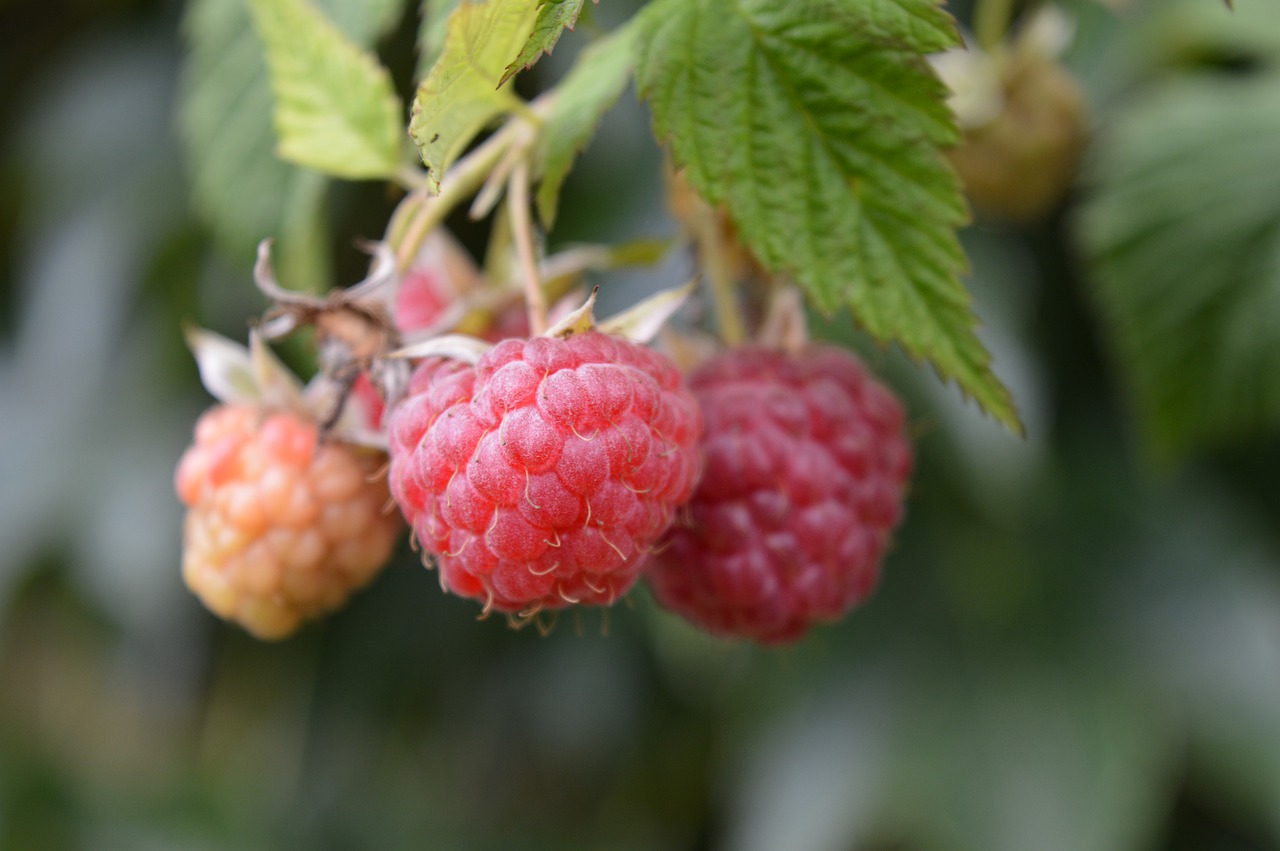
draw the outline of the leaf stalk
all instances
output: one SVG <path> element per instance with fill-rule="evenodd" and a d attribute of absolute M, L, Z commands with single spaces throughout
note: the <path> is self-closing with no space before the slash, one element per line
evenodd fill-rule
<path fill-rule="evenodd" d="M 731 347 L 741 345 L 746 342 L 747 332 L 738 300 L 720 226 L 715 210 L 700 199 L 695 199 L 693 221 L 696 240 L 712 298 L 713 307 L 722 340 Z"/>
<path fill-rule="evenodd" d="M 1009 27 L 1014 12 L 1014 0 L 979 0 L 974 12 L 973 25 L 974 34 L 979 46 L 989 54 L 997 51 Z"/>

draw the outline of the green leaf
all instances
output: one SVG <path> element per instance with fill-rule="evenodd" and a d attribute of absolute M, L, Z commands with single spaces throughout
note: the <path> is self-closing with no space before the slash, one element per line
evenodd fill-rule
<path fill-rule="evenodd" d="M 1187 79 L 1166 84 L 1123 112 L 1110 134 L 1098 141 L 1094 166 L 1095 193 L 1083 212 L 1081 236 L 1094 265 L 1096 298 L 1152 448 L 1165 457 L 1200 445 L 1238 438 L 1280 424 L 1280 270 L 1280 92 L 1280 74 L 1252 78 L 1220 77 Z"/>
<path fill-rule="evenodd" d="M 354 179 L 386 178 L 394 174 L 400 164 L 402 105 L 395 94 L 389 74 L 375 59 L 350 41 L 308 0 L 249 0 L 254 22 L 265 46 L 276 104 L 275 121 L 281 158 L 339 177 Z"/>
<path fill-rule="evenodd" d="M 600 40 L 582 52 L 569 72 L 556 88 L 555 100 L 544 124 L 535 152 L 542 177 L 536 200 L 540 218 L 549 230 L 554 222 L 560 190 L 576 156 L 590 140 L 604 113 L 616 102 L 626 85 L 632 69 L 634 42 L 633 28 L 628 27 Z"/>
<path fill-rule="evenodd" d="M 532 67 L 544 53 L 550 54 L 565 28 L 573 29 L 584 4 L 585 0 L 540 0 L 537 18 L 530 38 L 525 43 L 516 59 L 508 65 L 502 78 L 503 83 L 520 70 Z"/>
<path fill-rule="evenodd" d="M 537 0 L 464 0 L 449 17 L 443 52 L 419 88 L 413 105 L 410 132 L 428 169 L 431 187 L 438 190 L 440 177 L 478 133 L 499 116 L 523 106 L 514 94 L 500 88 L 507 61 L 529 37 L 535 20 Z"/>
<path fill-rule="evenodd" d="M 460 0 L 423 0 L 418 37 L 419 59 L 416 78 L 421 79 L 426 76 L 443 51 L 449 16 L 459 4 Z"/>
<path fill-rule="evenodd" d="M 954 44 L 958 37 L 949 17 L 930 0 L 878 0 L 851 4 L 840 0 L 658 0 L 643 12 L 636 70 L 640 93 L 650 101 L 659 138 L 669 141 L 676 164 L 684 168 L 691 183 L 709 202 L 725 206 L 751 250 L 773 271 L 798 281 L 814 304 L 827 312 L 845 305 L 877 340 L 899 342 L 911 355 L 929 359 L 944 378 L 953 378 L 993 416 L 1014 431 L 1022 430 L 1009 393 L 990 370 L 990 356 L 976 335 L 969 295 L 959 279 L 966 262 L 954 230 L 968 220 L 958 183 L 941 152 L 958 137 L 942 88 L 922 54 Z"/>
<path fill-rule="evenodd" d="M 318 4 L 335 26 L 348 38 L 360 45 L 370 48 L 375 41 L 395 28 L 404 12 L 408 0 L 364 0 L 360 2 L 353 0 L 317 0 Z"/>
<path fill-rule="evenodd" d="M 1218 6 L 1194 0 L 1169 0 L 1152 8 L 1148 17 L 1129 33 L 1133 52 L 1157 66 L 1192 67 L 1224 60 L 1230 63 L 1253 63 L 1275 67 L 1280 58 L 1280 6 L 1271 3 L 1243 5 L 1229 13 Z"/>
<path fill-rule="evenodd" d="M 179 117 L 192 183 L 192 198 L 198 214 L 208 224 L 223 252 L 246 268 L 252 267 L 258 242 L 265 236 L 278 235 L 279 276 L 290 287 L 324 291 L 330 287 L 330 250 L 326 206 L 328 180 L 276 159 L 272 126 L 272 98 L 260 41 L 253 30 L 245 0 L 192 0 L 183 23 L 189 52 L 184 67 Z M 399 0 L 325 0 L 324 5 L 353 38 L 370 42 L 398 17 Z"/>

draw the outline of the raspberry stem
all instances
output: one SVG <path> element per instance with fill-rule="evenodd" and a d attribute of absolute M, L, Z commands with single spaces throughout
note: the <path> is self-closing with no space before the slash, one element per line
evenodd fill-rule
<path fill-rule="evenodd" d="M 978 0 L 973 17 L 973 31 L 979 45 L 984 51 L 991 53 L 997 50 L 1008 28 L 1013 11 L 1013 0 Z"/>
<path fill-rule="evenodd" d="M 539 126 L 554 104 L 556 92 L 551 91 L 526 105 L 522 100 L 515 119 L 509 121 L 468 155 L 457 161 L 441 179 L 438 195 L 430 196 L 425 189 L 414 191 L 403 200 L 388 226 L 388 239 L 396 248 L 397 270 L 404 272 L 408 270 L 427 236 L 464 200 L 479 190 L 513 145 L 520 144 L 529 126 Z M 410 215 L 411 219 L 405 224 L 403 218 Z"/>
<path fill-rule="evenodd" d="M 714 309 L 722 340 L 730 346 L 742 345 L 746 340 L 747 334 L 735 291 L 732 277 L 715 212 L 709 205 L 699 199 L 694 202 L 693 224 L 696 238 L 712 297 Z"/>
<path fill-rule="evenodd" d="M 531 334 L 535 336 L 543 334 L 548 328 L 548 310 L 538 273 L 538 266 L 529 198 L 529 173 L 527 160 L 522 159 L 514 166 L 509 183 L 508 199 L 513 238 L 517 250 L 523 278 Z"/>
<path fill-rule="evenodd" d="M 396 248 L 397 267 L 402 273 L 409 269 L 427 235 L 439 225 L 456 206 L 478 189 L 513 141 L 512 124 L 509 124 L 453 166 L 441 182 L 439 195 L 432 197 L 421 191 L 408 197 L 401 205 L 410 203 L 408 198 L 415 198 L 416 211 L 413 218 L 404 228 L 403 237 Z M 393 217 L 391 227 L 393 235 L 400 227 L 397 217 Z"/>
<path fill-rule="evenodd" d="M 395 181 L 408 192 L 417 192 L 424 191 L 428 185 L 428 176 L 424 170 L 414 165 L 406 165 L 396 170 Z"/>

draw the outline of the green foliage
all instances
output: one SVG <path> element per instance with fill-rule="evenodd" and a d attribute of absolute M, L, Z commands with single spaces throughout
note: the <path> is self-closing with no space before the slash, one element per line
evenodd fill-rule
<path fill-rule="evenodd" d="M 1275 60 L 1280 57 L 1280 7 L 1275 4 L 1246 4 L 1228 13 L 1216 6 L 1192 0 L 1177 0 L 1160 8 L 1158 14 L 1149 19 L 1150 24 L 1133 34 L 1139 46 L 1139 54 L 1147 56 L 1163 64 L 1186 65 L 1221 59 Z"/>
<path fill-rule="evenodd" d="M 966 261 L 954 230 L 968 219 L 957 181 L 941 154 L 958 136 L 942 87 L 921 53 L 952 46 L 959 39 L 948 17 L 929 0 L 850 4 L 829 0 L 777 3 L 760 0 L 657 0 L 644 11 L 636 71 L 641 94 L 651 102 L 657 134 L 670 143 L 677 165 L 686 169 L 691 184 L 711 203 L 725 205 L 752 251 L 771 269 L 800 283 L 817 307 L 829 311 L 846 304 L 869 332 L 882 341 L 898 341 L 912 356 L 928 358 L 943 377 L 953 378 L 998 420 L 1017 432 L 1021 428 L 1010 395 L 990 370 L 990 357 L 976 335 L 969 296 L 959 278 Z"/>
<path fill-rule="evenodd" d="M 265 48 L 276 105 L 274 114 L 279 157 L 329 174 L 350 179 L 385 178 L 394 174 L 400 164 L 402 108 L 387 71 L 346 37 L 309 0 L 250 0 L 251 13 Z"/>
<path fill-rule="evenodd" d="M 571 167 L 574 158 L 590 141 L 603 114 L 617 101 L 630 77 L 633 62 L 634 34 L 632 28 L 626 28 L 594 43 L 579 56 L 574 66 L 557 87 L 553 106 L 545 121 L 535 151 L 542 176 L 536 200 L 540 217 L 548 229 L 553 225 L 561 186 Z"/>
<path fill-rule="evenodd" d="M 413 105 L 410 132 L 428 169 L 431 185 L 436 189 L 443 173 L 478 133 L 499 116 L 522 106 L 518 98 L 509 91 L 500 88 L 509 59 L 529 38 L 535 19 L 537 0 L 489 0 L 483 3 L 466 0 L 449 16 L 443 49 L 439 58 L 419 88 Z"/>
<path fill-rule="evenodd" d="M 1168 455 L 1200 444 L 1243 435 L 1280 423 L 1280 226 L 1280 77 L 1274 72 L 1252 78 L 1208 77 L 1173 81 L 1128 107 L 1096 148 L 1096 192 L 1083 216 L 1082 236 L 1095 264 L 1096 291 L 1115 348 L 1155 451 Z"/>
<path fill-rule="evenodd" d="M 314 0 L 332 23 L 344 34 L 358 45 L 370 48 L 376 40 L 389 32 L 399 22 L 408 0 L 366 0 L 362 2 L 334 2 L 330 0 Z"/>
<path fill-rule="evenodd" d="M 1135 677 L 1111 677 L 1096 657 L 1065 671 L 1037 659 L 992 653 L 959 677 L 939 666 L 918 671 L 911 698 L 901 701 L 886 820 L 899 833 L 912 835 L 919 847 L 965 851 L 1078 851 L 1117 851 L 1150 847 L 1165 813 L 1165 791 L 1156 779 L 1168 773 L 1176 758 L 1171 726 L 1131 684 Z"/>
<path fill-rule="evenodd" d="M 521 49 L 519 54 L 506 69 L 502 79 L 503 83 L 520 70 L 532 67 L 544 53 L 550 54 L 566 27 L 572 30 L 586 0 L 541 0 L 533 31 L 528 40 Z"/>
<path fill-rule="evenodd" d="M 459 4 L 460 0 L 423 0 L 421 8 L 421 16 L 417 42 L 419 55 L 417 79 L 422 79 L 426 76 L 443 51 L 449 16 Z"/>
<path fill-rule="evenodd" d="M 289 286 L 321 290 L 329 288 L 329 238 L 325 204 L 327 180 L 281 161 L 275 156 L 272 126 L 272 99 L 261 44 L 253 30 L 245 0 L 192 0 L 183 23 L 189 51 L 184 73 L 179 115 L 192 181 L 192 198 L 198 212 L 211 229 L 227 255 L 251 266 L 257 243 L 266 236 L 277 235 L 279 274 Z M 400 1 L 326 0 L 324 6 L 352 38 L 365 44 L 380 34 L 395 15 L 389 13 Z"/>

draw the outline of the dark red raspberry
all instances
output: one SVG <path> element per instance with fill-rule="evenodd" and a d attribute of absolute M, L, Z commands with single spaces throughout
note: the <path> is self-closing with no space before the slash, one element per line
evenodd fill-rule
<path fill-rule="evenodd" d="M 695 483 L 700 416 L 677 368 L 664 356 L 623 338 L 590 331 L 565 338 L 505 339 L 472 366 L 453 361 L 427 360 L 415 370 L 408 397 L 388 416 L 392 491 L 423 547 L 437 556 L 443 585 L 452 592 L 484 601 L 486 607 L 509 613 L 554 609 L 577 603 L 610 605 L 632 587 L 651 547 L 669 527 L 676 506 L 688 499 Z"/>
<path fill-rule="evenodd" d="M 765 644 L 797 640 L 814 622 L 836 620 L 872 591 L 893 529 L 902 517 L 904 493 L 912 466 L 912 450 L 904 434 L 904 410 L 889 390 L 872 378 L 856 358 L 840 348 L 812 345 L 796 356 L 759 346 L 737 348 L 703 365 L 689 381 L 705 417 L 703 478 L 689 505 L 689 522 L 673 528 L 667 549 L 653 561 L 648 576 L 659 602 L 715 634 L 752 638 Z"/>

